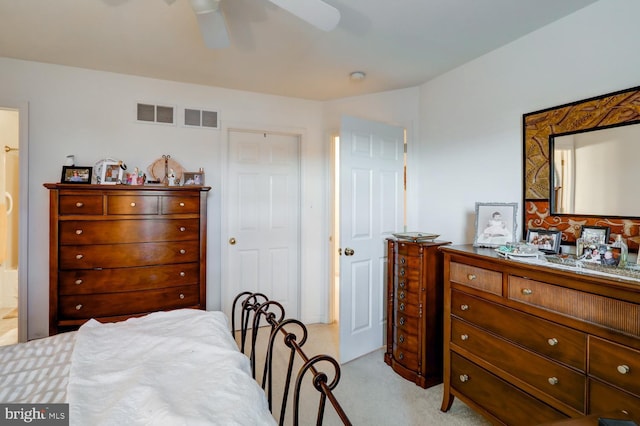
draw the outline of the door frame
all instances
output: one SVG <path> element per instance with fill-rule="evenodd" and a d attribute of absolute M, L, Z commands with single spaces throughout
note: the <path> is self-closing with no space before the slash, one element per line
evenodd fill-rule
<path fill-rule="evenodd" d="M 0 108 L 18 111 L 19 127 L 18 145 L 19 153 L 19 204 L 18 208 L 19 214 L 18 247 L 18 342 L 26 342 L 28 338 L 28 273 L 29 269 L 28 264 L 29 254 L 28 245 L 29 237 L 28 233 L 29 227 L 29 176 L 28 169 L 29 161 L 28 157 L 29 149 L 28 121 L 29 113 L 29 104 L 25 101 L 19 101 L 4 99 L 0 99 Z"/>
<path fill-rule="evenodd" d="M 297 137 L 299 141 L 298 159 L 299 167 L 299 184 L 298 192 L 300 223 L 298 234 L 300 254 L 298 258 L 298 271 L 299 279 L 297 285 L 297 298 L 296 302 L 298 312 L 294 313 L 287 312 L 287 317 L 299 319 L 303 316 L 303 297 L 302 292 L 303 288 L 301 284 L 305 278 L 304 264 L 303 260 L 305 252 L 304 241 L 302 237 L 305 216 L 302 203 L 302 198 L 304 182 L 303 167 L 303 146 L 306 139 L 306 130 L 299 128 L 261 125 L 257 126 L 244 123 L 227 123 L 222 125 L 221 150 L 221 172 L 220 179 L 221 183 L 220 194 L 222 206 L 227 205 L 229 195 L 226 189 L 227 185 L 229 157 L 229 135 L 231 131 L 244 132 L 280 134 Z M 220 234 L 220 287 L 219 292 L 220 308 L 225 314 L 230 315 L 230 306 L 225 306 L 228 300 L 236 296 L 227 294 L 228 287 L 223 284 L 229 280 L 229 274 L 225 267 L 228 260 L 228 252 L 226 247 L 230 234 L 226 225 L 228 221 L 228 212 L 223 206 L 220 212 L 221 229 Z"/>

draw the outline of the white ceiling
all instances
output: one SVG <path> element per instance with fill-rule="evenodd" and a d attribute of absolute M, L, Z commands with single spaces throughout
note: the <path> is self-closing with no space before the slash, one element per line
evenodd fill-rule
<path fill-rule="evenodd" d="M 307 99 L 326 100 L 416 86 L 590 4 L 595 0 L 324 0 L 341 11 L 341 19 L 336 29 L 330 32 L 323 32 L 265 0 L 221 0 L 231 39 L 231 48 L 211 51 L 204 46 L 189 0 L 0 0 L 0 56 L 42 62 Z M 366 78 L 357 83 L 347 77 L 355 70 L 366 72 Z"/>

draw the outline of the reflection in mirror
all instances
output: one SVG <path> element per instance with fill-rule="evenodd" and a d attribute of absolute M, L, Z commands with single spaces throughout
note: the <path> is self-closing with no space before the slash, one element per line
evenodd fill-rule
<path fill-rule="evenodd" d="M 560 136 L 551 137 L 552 167 L 552 214 L 604 215 L 609 216 L 636 216 L 640 210 L 640 197 L 636 196 L 640 182 L 640 123 L 635 124 Z"/>

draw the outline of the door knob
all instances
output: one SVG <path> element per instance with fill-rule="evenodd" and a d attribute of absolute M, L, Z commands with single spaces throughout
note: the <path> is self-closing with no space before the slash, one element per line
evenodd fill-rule
<path fill-rule="evenodd" d="M 231 245 L 235 245 L 236 243 L 236 239 L 232 237 L 232 238 L 229 239 L 229 244 Z"/>
<path fill-rule="evenodd" d="M 346 247 L 348 248 L 345 248 L 344 252 L 346 256 L 350 256 L 354 255 L 354 250 L 350 248 Z"/>

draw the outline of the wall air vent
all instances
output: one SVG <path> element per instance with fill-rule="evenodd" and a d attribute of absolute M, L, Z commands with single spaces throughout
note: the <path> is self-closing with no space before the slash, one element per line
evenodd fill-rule
<path fill-rule="evenodd" d="M 184 113 L 184 126 L 189 127 L 197 127 L 215 129 L 219 129 L 219 119 L 217 111 L 211 111 L 192 108 L 185 108 Z"/>
<path fill-rule="evenodd" d="M 169 124 L 173 125 L 175 122 L 175 108 L 172 106 L 155 105 L 151 104 L 137 103 L 137 121 L 148 123 Z"/>

